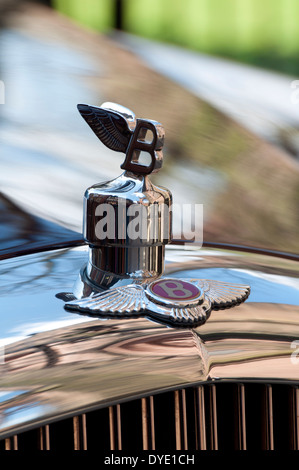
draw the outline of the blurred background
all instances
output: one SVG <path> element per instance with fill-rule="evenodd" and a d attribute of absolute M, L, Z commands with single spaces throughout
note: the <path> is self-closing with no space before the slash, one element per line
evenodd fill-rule
<path fill-rule="evenodd" d="M 198 51 L 229 58 L 258 66 L 269 68 L 291 74 L 299 73 L 298 53 L 299 49 L 299 32 L 298 27 L 299 5 L 298 0 L 145 0 L 54 0 L 45 2 L 79 23 L 95 30 L 107 33 L 113 28 L 121 29 L 127 32 L 160 41 L 164 41 L 186 47 Z"/>
<path fill-rule="evenodd" d="M 77 102 L 99 105 L 105 101 L 114 101 L 132 109 L 138 117 L 154 119 L 163 123 L 166 133 L 164 169 L 152 179 L 172 190 L 175 203 L 203 203 L 204 217 L 204 242 L 242 245 L 295 253 L 299 253 L 299 162 L 299 30 L 296 25 L 299 18 L 299 1 L 293 0 L 48 0 L 31 2 L 7 0 L 0 0 L 1 25 L 0 42 L 0 73 L 2 102 L 0 106 L 0 192 L 21 210 L 79 233 L 82 229 L 82 200 L 85 189 L 92 184 L 119 176 L 123 155 L 110 152 L 98 141 L 76 110 Z M 180 225 L 175 219 L 174 236 L 180 237 Z M 7 203 L 2 202 L 2 221 L 7 211 Z M 28 234 L 31 222 L 25 226 Z M 2 238 L 8 239 L 7 230 Z"/>

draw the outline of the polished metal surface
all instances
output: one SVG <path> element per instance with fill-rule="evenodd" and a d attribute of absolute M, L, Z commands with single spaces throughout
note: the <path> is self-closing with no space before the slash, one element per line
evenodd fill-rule
<path fill-rule="evenodd" d="M 133 112 L 116 103 L 105 103 L 100 107 L 78 104 L 79 112 L 100 140 L 111 150 L 126 153 L 126 158 L 121 167 L 126 171 L 114 180 L 94 185 L 86 190 L 84 198 L 84 221 L 83 225 L 84 237 L 90 248 L 89 262 L 84 274 L 89 282 L 95 285 L 95 288 L 106 289 L 120 282 L 128 283 L 135 279 L 155 278 L 162 274 L 164 267 L 164 245 L 170 242 L 172 236 L 171 213 L 172 196 L 169 190 L 153 185 L 147 176 L 151 173 L 158 171 L 162 164 L 162 149 L 164 141 L 164 131 L 161 124 L 151 120 L 136 119 Z M 150 162 L 144 164 L 139 160 L 142 152 L 150 156 Z M 87 289 L 83 287 L 82 292 Z"/>
<path fill-rule="evenodd" d="M 112 150 L 125 153 L 127 157 L 120 168 L 136 174 L 144 174 L 142 175 L 158 172 L 162 165 L 163 155 L 162 151 L 165 133 L 162 124 L 156 121 L 145 119 L 136 119 L 134 113 L 130 110 L 116 103 L 104 103 L 99 107 L 92 106 L 84 104 L 78 104 L 78 109 L 81 115 L 102 143 Z M 139 160 L 142 150 L 150 155 L 150 162 L 147 164 Z"/>
<path fill-rule="evenodd" d="M 147 176 L 138 175 L 126 172 L 114 180 L 97 184 L 86 190 L 84 198 L 84 237 L 87 243 L 94 247 L 102 248 L 103 246 L 118 247 L 131 247 L 159 246 L 169 243 L 171 236 L 171 204 L 172 200 L 170 191 L 163 187 L 153 185 Z M 142 217 L 143 224 L 140 228 L 140 232 L 136 231 L 136 237 L 134 232 L 135 226 L 131 221 L 138 216 Z M 104 219 L 101 223 L 100 215 Z"/>
<path fill-rule="evenodd" d="M 120 163 L 109 159 L 109 150 L 98 151 L 98 141 L 94 146 L 88 134 L 74 117 L 73 104 L 79 95 L 91 101 L 101 96 L 133 104 L 140 115 L 146 112 L 167 124 L 169 162 L 161 181 L 174 189 L 178 200 L 204 203 L 206 212 L 205 240 L 263 247 L 298 252 L 298 165 L 281 150 L 265 144 L 192 94 L 153 73 L 134 57 L 121 51 L 107 39 L 84 31 L 49 11 L 45 13 L 32 4 L 12 17 L 10 26 L 1 33 L 3 79 L 10 82 L 10 95 L 15 101 L 1 108 L 1 190 L 29 212 L 37 213 L 81 232 L 82 192 L 96 180 L 112 179 Z M 96 319 L 64 311 L 62 300 L 54 296 L 59 291 L 71 292 L 81 267 L 88 262 L 87 250 L 75 249 L 49 252 L 0 261 L 1 339 L 1 392 L 0 424 L 2 437 L 77 412 L 164 390 L 206 382 L 239 381 L 298 382 L 299 294 L 298 262 L 277 257 L 223 250 L 198 250 L 167 247 L 165 276 L 190 279 L 197 277 L 251 285 L 251 295 L 246 303 L 226 311 L 215 311 L 207 323 L 196 329 L 174 330 L 144 318 L 126 319 Z M 26 219 L 19 232 L 18 246 L 23 239 L 31 250 L 33 218 Z M 15 235 L 8 230 L 17 222 L 15 218 L 6 233 L 7 255 L 14 252 Z M 39 225 L 41 239 L 47 232 L 47 227 Z M 4 215 L 10 217 L 14 210 L 5 207 Z M 43 86 L 51 76 L 52 89 Z"/>
<path fill-rule="evenodd" d="M 95 316 L 118 316 L 147 315 L 151 318 L 177 326 L 198 326 L 205 322 L 213 309 L 229 308 L 245 300 L 250 292 L 251 287 L 199 279 L 195 279 L 191 282 L 169 278 L 159 279 L 164 269 L 164 246 L 172 240 L 172 197 L 170 191 L 154 186 L 148 178 L 149 174 L 158 171 L 162 164 L 162 149 L 164 142 L 164 130 L 160 123 L 142 119 L 136 119 L 133 112 L 115 103 L 105 103 L 100 107 L 79 104 L 77 109 L 99 139 L 111 150 L 126 153 L 126 158 L 121 167 L 127 171 L 114 180 L 93 186 L 86 191 L 84 201 L 84 237 L 90 248 L 88 265 L 80 270 L 79 278 L 73 293 L 77 297 L 64 305 L 66 309 Z M 141 152 L 149 154 L 151 161 L 147 164 L 143 164 L 139 161 Z"/>
<path fill-rule="evenodd" d="M 0 344 L 3 352 L 1 364 L 1 437 L 65 416 L 121 401 L 126 397 L 134 398 L 177 387 L 224 380 L 282 382 L 299 383 L 297 341 L 299 337 L 299 262 L 274 257 L 224 250 L 168 246 L 166 250 L 165 276 L 180 279 L 204 278 L 251 285 L 251 294 L 246 302 L 232 309 L 214 311 L 207 323 L 195 329 L 175 329 L 153 322 L 146 318 L 122 319 L 95 319 L 65 311 L 62 300 L 54 296 L 59 290 L 71 291 L 79 269 L 88 259 L 87 247 L 60 250 L 2 261 L 0 267 L 2 319 Z"/>
<path fill-rule="evenodd" d="M 166 277 L 152 281 L 146 280 L 137 280 L 131 285 L 114 287 L 106 291 L 69 301 L 64 305 L 67 310 L 89 314 L 93 316 L 119 316 L 146 315 L 154 320 L 159 320 L 174 326 L 192 327 L 204 324 L 209 317 L 213 309 L 221 309 L 230 308 L 246 300 L 250 292 L 250 286 L 199 279 L 186 280 Z"/>
<path fill-rule="evenodd" d="M 104 247 L 101 249 L 94 248 L 90 250 L 89 257 L 89 262 L 86 268 L 86 272 L 89 279 L 93 283 L 98 287 L 107 288 L 112 286 L 120 281 L 129 281 L 141 279 L 152 279 L 158 276 L 163 272 L 164 266 L 164 258 L 165 248 L 163 245 L 155 246 L 145 247 L 118 247 L 117 249 L 112 247 Z M 113 266 L 113 273 L 111 273 L 111 266 Z"/>

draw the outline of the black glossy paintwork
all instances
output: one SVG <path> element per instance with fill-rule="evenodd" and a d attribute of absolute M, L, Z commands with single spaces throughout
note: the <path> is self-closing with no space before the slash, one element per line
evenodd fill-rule
<path fill-rule="evenodd" d="M 28 213 L 24 211 L 2 194 L 0 194 L 0 259 L 4 259 L 9 257 L 57 248 L 68 246 L 75 246 L 83 243 L 82 235 L 46 220 Z"/>

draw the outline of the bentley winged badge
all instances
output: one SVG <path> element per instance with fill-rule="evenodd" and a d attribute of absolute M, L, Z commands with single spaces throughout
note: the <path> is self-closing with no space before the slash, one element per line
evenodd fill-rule
<path fill-rule="evenodd" d="M 165 245 L 171 241 L 172 233 L 171 207 L 172 199 L 170 191 L 160 186 L 153 185 L 149 178 L 149 174 L 157 171 L 162 167 L 164 136 L 164 128 L 159 122 L 136 118 L 133 112 L 115 103 L 104 103 L 100 108 L 83 104 L 78 105 L 79 112 L 97 136 L 109 149 L 125 153 L 126 157 L 121 167 L 124 171 L 122 175 L 111 181 L 95 185 L 86 190 L 84 205 L 84 237 L 89 246 L 89 261 L 82 269 L 74 289 L 74 295 L 66 297 L 65 309 L 96 316 L 115 317 L 144 315 L 174 326 L 198 326 L 205 322 L 213 309 L 222 309 L 229 308 L 244 301 L 250 293 L 250 287 L 212 280 L 163 277 L 164 267 Z"/>

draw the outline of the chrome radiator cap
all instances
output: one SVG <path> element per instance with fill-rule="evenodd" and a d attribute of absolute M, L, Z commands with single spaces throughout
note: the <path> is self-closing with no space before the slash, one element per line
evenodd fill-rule
<path fill-rule="evenodd" d="M 158 171 L 162 167 L 164 136 L 163 125 L 155 121 L 144 119 L 137 119 L 132 111 L 114 103 L 104 103 L 101 107 L 79 104 L 78 108 L 81 115 L 97 136 L 109 149 L 125 153 L 126 157 L 121 167 L 125 172 L 112 181 L 97 184 L 87 189 L 84 200 L 84 237 L 89 247 L 89 259 L 87 265 L 83 267 L 74 290 L 75 299 L 67 295 L 65 308 L 76 312 L 98 316 L 119 316 L 146 315 L 154 319 L 176 326 L 196 326 L 204 323 L 213 309 L 229 308 L 243 301 L 248 297 L 250 290 L 249 286 L 227 284 L 226 282 L 194 279 L 188 281 L 183 279 L 161 278 L 164 270 L 165 245 L 171 241 L 172 233 L 172 220 L 171 216 L 172 198 L 170 190 L 153 185 L 149 178 L 150 174 Z"/>
<path fill-rule="evenodd" d="M 95 185 L 87 189 L 84 200 L 84 237 L 90 248 L 90 257 L 87 272 L 89 279 L 101 288 L 110 287 L 121 279 L 141 279 L 154 278 L 162 274 L 164 267 L 164 245 L 171 240 L 171 230 L 170 213 L 172 199 L 170 191 L 152 184 L 148 175 L 159 170 L 162 164 L 162 149 L 164 141 L 164 130 L 161 124 L 151 120 L 136 119 L 133 112 L 119 105 L 112 103 L 105 103 L 100 107 L 78 105 L 79 112 L 101 141 L 112 150 L 126 153 L 126 158 L 121 167 L 125 172 L 114 180 Z M 146 153 L 148 164 L 142 164 L 139 160 Z"/>

